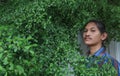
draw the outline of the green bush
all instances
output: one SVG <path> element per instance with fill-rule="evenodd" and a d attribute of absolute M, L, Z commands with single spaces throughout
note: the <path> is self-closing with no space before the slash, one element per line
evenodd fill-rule
<path fill-rule="evenodd" d="M 16 33 L 15 27 L 11 26 L 13 27 L 9 26 L 2 26 L 1 24 L 0 31 L 0 35 L 1 33 L 0 38 L 1 42 L 0 43 L 0 75 L 10 76 L 14 75 L 15 76 L 15 75 L 19 76 L 17 75 L 23 76 L 21 75 L 26 75 L 26 70 L 27 72 L 31 71 L 30 67 L 35 67 L 35 66 L 34 63 L 35 65 L 34 59 L 35 61 L 35 55 L 34 48 L 38 45 L 36 44 L 32 44 L 34 43 L 30 44 L 32 43 L 29 41 L 33 39 L 29 36 L 30 37 L 24 37 L 24 35 L 17 34 L 19 33 L 17 31 Z"/>
<path fill-rule="evenodd" d="M 93 57 L 86 57 L 88 58 L 84 57 L 81 57 L 81 60 L 77 61 L 78 62 L 73 63 L 75 76 L 116 76 L 117 74 L 117 72 L 113 66 L 111 60 L 109 58 L 105 57 L 101 60 L 101 57 L 94 57 L 94 60 Z M 106 60 L 109 60 L 107 62 L 103 64 L 104 60 L 108 59 Z"/>
<path fill-rule="evenodd" d="M 110 69 L 109 72 L 104 68 L 99 70 L 97 67 L 85 68 L 85 63 L 87 64 L 86 58 L 83 57 L 79 54 L 80 52 L 79 48 L 77 44 L 77 36 L 78 30 L 82 28 L 86 21 L 90 19 L 99 19 L 105 22 L 107 27 L 110 34 L 110 39 L 120 40 L 120 35 L 118 34 L 120 27 L 119 28 L 119 23 L 120 17 L 119 19 L 120 8 L 119 4 L 117 5 L 108 1 L 100 0 L 102 1 L 86 0 L 87 1 L 81 0 L 76 0 L 78 1 L 72 0 L 6 0 L 8 1 L 2 0 L 4 1 L 0 3 L 0 56 L 0 75 L 7 76 L 68 76 L 73 74 L 76 76 L 93 76 L 108 75 L 113 75 L 113 71 L 115 73 L 114 69 Z M 102 67 L 111 67 L 111 63 L 110 65 L 104 64 L 105 66 Z M 103 72 L 99 74 L 98 75 L 99 72 Z"/>

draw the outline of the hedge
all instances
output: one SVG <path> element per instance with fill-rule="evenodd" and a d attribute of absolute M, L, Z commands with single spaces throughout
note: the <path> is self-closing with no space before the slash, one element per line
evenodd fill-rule
<path fill-rule="evenodd" d="M 104 64 L 102 69 L 99 69 L 96 63 L 92 67 L 88 69 L 85 64 L 89 63 L 88 62 L 85 57 L 80 54 L 82 54 L 78 44 L 77 38 L 78 32 L 89 19 L 97 19 L 101 20 L 106 24 L 109 35 L 109 41 L 113 39 L 114 40 L 120 40 L 120 36 L 119 31 L 120 27 L 119 23 L 120 17 L 120 8 L 119 3 L 113 2 L 109 0 L 95 0 L 85 0 L 87 1 L 81 0 L 6 0 L 8 1 L 2 0 L 0 3 L 0 42 L 0 75 L 5 76 L 68 76 L 72 75 L 79 76 L 99 76 L 103 75 L 104 76 L 106 75 L 113 76 L 113 74 L 116 74 L 115 69 L 110 65 L 112 64 Z"/>

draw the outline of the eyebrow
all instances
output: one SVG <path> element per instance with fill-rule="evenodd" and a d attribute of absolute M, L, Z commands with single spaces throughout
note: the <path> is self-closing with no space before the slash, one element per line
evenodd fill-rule
<path fill-rule="evenodd" d="M 90 28 L 93 29 L 95 29 L 95 27 Z"/>
<path fill-rule="evenodd" d="M 95 27 L 91 27 L 90 29 L 95 29 Z M 85 29 L 87 29 L 86 27 Z"/>

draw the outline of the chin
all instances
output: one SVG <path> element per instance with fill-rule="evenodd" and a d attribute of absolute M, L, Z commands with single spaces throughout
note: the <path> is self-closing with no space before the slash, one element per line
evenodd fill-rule
<path fill-rule="evenodd" d="M 88 46 L 90 46 L 94 45 L 94 44 L 86 42 L 84 43 Z"/>

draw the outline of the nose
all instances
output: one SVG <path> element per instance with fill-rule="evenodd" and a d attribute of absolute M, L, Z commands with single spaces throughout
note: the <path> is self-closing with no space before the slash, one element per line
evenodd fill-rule
<path fill-rule="evenodd" d="M 89 34 L 90 36 L 90 31 L 86 31 L 84 34 L 88 36 Z"/>

